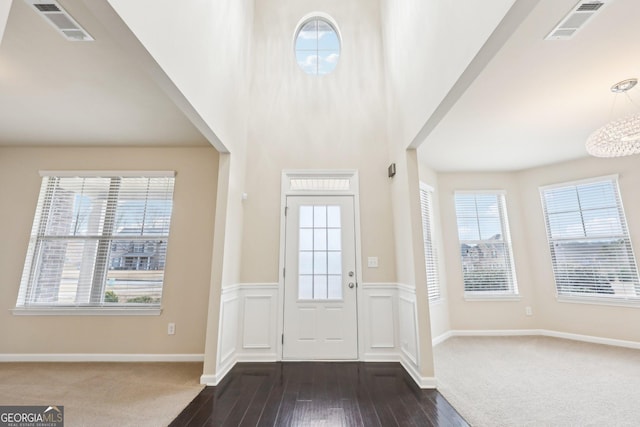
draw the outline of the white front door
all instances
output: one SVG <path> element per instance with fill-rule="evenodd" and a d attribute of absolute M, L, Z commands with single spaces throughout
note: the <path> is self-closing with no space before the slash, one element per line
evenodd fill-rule
<path fill-rule="evenodd" d="M 285 263 L 283 359 L 296 360 L 334 360 L 357 359 L 357 294 L 354 219 L 354 196 L 287 196 Z"/>

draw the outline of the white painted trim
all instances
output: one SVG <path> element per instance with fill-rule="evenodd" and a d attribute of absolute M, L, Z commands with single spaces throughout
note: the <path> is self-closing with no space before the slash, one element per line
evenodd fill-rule
<path fill-rule="evenodd" d="M 514 330 L 452 330 L 447 333 L 452 334 L 449 336 L 529 336 L 542 335 L 540 330 L 534 329 L 516 329 Z"/>
<path fill-rule="evenodd" d="M 114 170 L 64 170 L 60 171 L 44 170 L 40 170 L 39 173 L 41 177 L 49 176 L 64 177 L 176 177 L 176 171 L 157 171 L 153 170 L 143 171 L 121 170 L 120 171 Z"/>
<path fill-rule="evenodd" d="M 136 363 L 143 362 L 204 362 L 204 354 L 82 354 L 78 353 L 58 354 L 31 353 L 29 354 L 0 354 L 0 362 L 132 362 Z"/>
<path fill-rule="evenodd" d="M 355 259 L 356 281 L 357 285 L 356 292 L 357 343 L 358 355 L 355 360 L 360 360 L 364 352 L 364 345 L 362 307 L 364 303 L 362 292 L 358 289 L 363 280 L 362 273 L 361 222 L 359 191 L 359 171 L 355 169 L 309 169 L 307 170 L 283 170 L 281 176 L 281 188 L 279 258 L 278 273 L 279 279 L 277 285 L 279 291 L 278 300 L 278 314 L 276 344 L 276 352 L 279 360 L 283 360 L 283 344 L 280 338 L 284 333 L 285 279 L 282 274 L 285 268 L 286 218 L 284 214 L 288 196 L 311 196 L 315 197 L 330 196 L 353 196 L 354 217 Z M 346 191 L 294 191 L 290 189 L 290 180 L 297 177 L 302 178 L 321 177 L 350 178 L 350 188 Z"/>
<path fill-rule="evenodd" d="M 237 362 L 235 358 L 233 358 L 223 365 L 218 365 L 218 369 L 216 373 L 212 375 L 202 375 L 200 379 L 200 384 L 205 384 L 209 386 L 217 386 L 220 382 L 229 372 L 236 364 Z"/>
<path fill-rule="evenodd" d="M 367 283 L 363 283 L 360 285 L 363 290 L 392 290 L 394 291 L 398 289 L 398 284 L 394 283 L 374 283 L 371 282 Z"/>
<path fill-rule="evenodd" d="M 552 189 L 559 188 L 567 186 L 574 186 L 595 183 L 603 181 L 612 181 L 617 184 L 617 182 L 619 179 L 619 174 L 610 174 L 612 175 L 607 175 L 587 178 L 552 184 L 540 186 L 539 187 L 540 192 Z"/>
<path fill-rule="evenodd" d="M 432 339 L 432 346 L 434 347 L 452 337 L 453 335 L 452 331 L 448 331 Z"/>
<path fill-rule="evenodd" d="M 601 296 L 595 297 L 568 295 L 562 294 L 564 295 L 558 295 L 556 299 L 558 303 L 572 303 L 593 305 L 606 306 L 612 306 L 634 308 L 640 308 L 640 299 L 636 298 L 632 299 L 626 299 L 622 297 L 618 297 L 612 296 L 613 297 Z"/>
<path fill-rule="evenodd" d="M 28 308 L 18 307 L 10 310 L 13 315 L 20 316 L 156 316 L 161 315 L 163 309 L 158 307 L 154 308 L 118 308 L 95 307 L 91 308 L 87 307 L 80 307 L 76 308 L 66 307 L 30 307 Z"/>
<path fill-rule="evenodd" d="M 372 353 L 371 352 L 364 354 L 362 361 L 365 362 L 400 362 L 401 358 L 397 351 L 392 353 L 388 352 Z"/>
<path fill-rule="evenodd" d="M 240 283 L 233 286 L 240 290 L 275 290 L 279 289 L 279 284 L 276 282 L 270 282 L 266 283 Z"/>
<path fill-rule="evenodd" d="M 415 286 L 411 286 L 406 284 L 398 283 L 397 282 L 396 287 L 398 291 L 407 292 L 412 294 L 415 295 Z"/>
<path fill-rule="evenodd" d="M 435 377 L 422 377 L 417 370 L 413 364 L 406 361 L 403 358 L 400 362 L 403 367 L 421 389 L 437 389 L 437 382 Z"/>
<path fill-rule="evenodd" d="M 496 302 L 507 302 L 520 301 L 522 298 L 520 294 L 512 294 L 496 295 L 498 294 L 489 295 L 469 294 L 465 293 L 464 298 L 465 302 L 489 302 L 487 301 Z"/>
<path fill-rule="evenodd" d="M 217 380 L 217 376 L 215 375 L 201 375 L 200 380 L 200 384 L 202 384 L 208 386 L 216 386 L 218 382 Z"/>
<path fill-rule="evenodd" d="M 244 362 L 259 362 L 272 363 L 278 361 L 278 356 L 275 352 L 269 353 L 255 353 L 255 354 L 244 352 L 246 353 L 238 354 L 235 361 L 239 363 Z"/>
<path fill-rule="evenodd" d="M 493 336 L 542 336 L 558 338 L 591 343 L 605 345 L 635 349 L 640 349 L 640 342 L 616 339 L 593 336 L 570 333 L 543 329 L 524 329 L 520 330 L 451 330 L 433 339 L 433 346 L 437 345 L 454 336 L 475 336 L 480 337 L 484 336 L 488 337 Z"/>
<path fill-rule="evenodd" d="M 540 334 L 544 336 L 552 337 L 571 340 L 605 345 L 636 349 L 640 349 L 640 342 L 631 341 L 607 338 L 592 336 L 569 333 L 547 330 L 540 330 Z"/>

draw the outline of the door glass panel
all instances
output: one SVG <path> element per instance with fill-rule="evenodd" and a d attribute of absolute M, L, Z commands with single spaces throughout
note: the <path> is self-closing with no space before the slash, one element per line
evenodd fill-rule
<path fill-rule="evenodd" d="M 313 299 L 313 276 L 309 275 L 299 275 L 299 299 Z"/>
<path fill-rule="evenodd" d="M 326 206 L 314 206 L 314 228 L 322 228 L 326 227 Z"/>
<path fill-rule="evenodd" d="M 328 206 L 327 209 L 327 226 L 333 228 L 340 228 L 341 226 L 340 213 L 340 207 L 338 206 Z"/>
<path fill-rule="evenodd" d="M 300 227 L 306 227 L 310 228 L 313 227 L 313 206 L 301 206 L 300 209 Z"/>
<path fill-rule="evenodd" d="M 328 274 L 333 274 L 338 275 L 342 273 L 341 264 L 341 252 L 328 252 Z"/>
<path fill-rule="evenodd" d="M 327 251 L 314 251 L 314 261 L 313 270 L 314 274 L 327 274 Z"/>
<path fill-rule="evenodd" d="M 299 234 L 299 250 L 304 251 L 313 250 L 313 229 L 300 229 Z"/>
<path fill-rule="evenodd" d="M 342 299 L 342 277 L 339 275 L 328 275 L 328 299 Z"/>
<path fill-rule="evenodd" d="M 299 286 L 298 293 L 299 299 L 308 299 L 321 300 L 342 298 L 342 259 L 340 206 L 313 205 L 308 206 L 300 206 L 299 217 L 299 246 L 298 251 L 299 263 L 298 278 Z"/>
<path fill-rule="evenodd" d="M 313 298 L 317 300 L 320 299 L 327 299 L 327 275 L 314 275 L 314 293 Z"/>
<path fill-rule="evenodd" d="M 327 229 L 327 250 L 341 250 L 341 231 L 338 227 L 338 229 Z"/>
<path fill-rule="evenodd" d="M 327 249 L 327 230 L 325 229 L 316 229 L 318 228 L 314 229 L 314 236 L 313 249 L 317 251 L 323 251 Z"/>
<path fill-rule="evenodd" d="M 309 274 L 313 274 L 313 251 L 301 251 L 299 255 L 299 274 L 302 275 Z"/>

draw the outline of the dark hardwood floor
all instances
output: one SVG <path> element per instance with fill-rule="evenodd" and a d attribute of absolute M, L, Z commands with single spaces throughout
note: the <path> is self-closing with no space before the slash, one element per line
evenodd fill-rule
<path fill-rule="evenodd" d="M 205 388 L 171 424 L 171 426 L 344 426 L 402 426 L 469 426 L 465 421 L 437 390 L 420 390 L 399 363 L 327 362 L 280 362 L 276 363 L 241 363 L 236 365 L 218 386 Z"/>

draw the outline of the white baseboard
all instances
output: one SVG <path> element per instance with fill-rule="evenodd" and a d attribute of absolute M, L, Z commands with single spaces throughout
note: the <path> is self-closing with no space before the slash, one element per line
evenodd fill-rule
<path fill-rule="evenodd" d="M 204 362 L 204 354 L 0 354 L 0 362 Z"/>
<path fill-rule="evenodd" d="M 235 358 L 229 360 L 224 366 L 221 366 L 215 374 L 205 374 L 201 375 L 200 380 L 200 384 L 203 384 L 207 386 L 217 386 L 220 382 L 229 372 L 236 364 Z"/>
<path fill-rule="evenodd" d="M 248 353 L 241 353 L 236 355 L 236 362 L 274 362 L 278 361 L 277 353 L 261 353 L 263 354 L 258 353 L 254 354 Z"/>
<path fill-rule="evenodd" d="M 425 377 L 421 376 L 417 369 L 412 363 L 404 359 L 400 361 L 400 362 L 403 367 L 421 389 L 433 389 L 437 388 L 437 382 L 435 377 Z"/>
<path fill-rule="evenodd" d="M 432 339 L 432 346 L 435 346 L 445 341 L 451 337 L 453 336 L 453 335 L 452 331 L 448 331 Z"/>
<path fill-rule="evenodd" d="M 607 338 L 585 335 L 562 332 L 542 329 L 523 329 L 521 330 L 451 330 L 437 337 L 432 340 L 432 345 L 435 346 L 454 336 L 543 336 L 559 338 L 598 344 L 614 346 L 635 349 L 640 349 L 640 342 L 631 341 Z"/>
<path fill-rule="evenodd" d="M 585 342 L 599 344 L 636 349 L 640 349 L 640 342 L 606 338 L 584 335 L 569 333 L 546 330 L 540 330 L 540 335 Z"/>
<path fill-rule="evenodd" d="M 361 360 L 364 362 L 399 362 L 400 358 L 399 354 L 395 353 L 366 353 Z"/>

